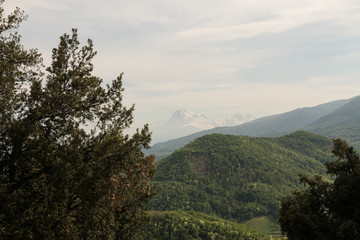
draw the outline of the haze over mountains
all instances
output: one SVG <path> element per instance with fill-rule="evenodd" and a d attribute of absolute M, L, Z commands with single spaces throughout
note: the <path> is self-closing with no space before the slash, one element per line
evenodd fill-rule
<path fill-rule="evenodd" d="M 155 154 L 159 159 L 170 154 L 175 150 L 183 146 L 194 139 L 207 134 L 216 133 L 236 135 L 243 135 L 257 137 L 263 136 L 272 137 L 281 136 L 299 130 L 305 130 L 319 134 L 331 138 L 343 138 L 356 147 L 360 147 L 359 141 L 360 121 L 360 97 L 359 96 L 344 100 L 337 100 L 319 105 L 314 107 L 307 107 L 296 109 L 292 111 L 281 114 L 273 115 L 261 118 L 235 126 L 229 127 L 224 126 L 196 132 L 192 134 L 160 143 L 154 144 L 149 152 Z"/>
<path fill-rule="evenodd" d="M 305 127 L 304 130 L 309 131 L 325 136 L 332 138 L 337 138 L 341 137 L 347 141 L 356 148 L 360 149 L 360 97 L 356 97 L 351 99 L 351 101 L 327 115 L 324 116 Z"/>
<path fill-rule="evenodd" d="M 281 114 L 274 115 L 258 119 L 232 127 L 218 127 L 198 132 L 162 143 L 155 144 L 152 149 L 158 159 L 157 166 L 157 171 L 152 182 L 161 187 L 161 191 L 150 201 L 149 206 L 156 220 L 154 224 L 148 226 L 148 230 L 153 236 L 147 239 L 170 239 L 163 236 L 177 235 L 181 237 L 171 239 L 185 239 L 183 235 L 190 236 L 189 239 L 208 239 L 209 234 L 213 233 L 210 223 L 206 223 L 207 214 L 218 217 L 218 221 L 226 221 L 238 224 L 248 224 L 254 222 L 255 229 L 268 234 L 268 238 L 256 237 L 252 239 L 277 239 L 275 235 L 280 233 L 276 221 L 281 199 L 297 189 L 305 187 L 299 182 L 299 174 L 310 176 L 319 175 L 330 181 L 330 176 L 326 174 L 324 163 L 334 160 L 331 151 L 333 145 L 331 138 L 342 138 L 356 148 L 360 148 L 360 96 L 349 99 L 332 101 L 313 107 L 305 107 Z M 188 231 L 186 226 L 182 228 L 180 222 L 187 222 L 195 216 L 201 216 L 200 220 L 196 219 L 192 225 L 193 229 Z M 186 115 L 186 112 L 180 112 L 179 116 L 186 116 L 190 119 L 195 116 L 199 123 L 201 119 L 205 119 L 203 115 Z M 223 237 L 234 230 L 226 230 L 220 239 L 238 239 L 239 237 Z M 269 221 L 274 227 L 264 227 L 261 221 Z M 207 226 L 205 232 L 200 231 L 201 226 Z M 244 234 L 244 230 L 236 230 L 240 234 Z M 189 211 L 192 215 L 184 216 Z M 166 229 L 159 227 L 165 225 Z M 178 228 L 183 230 L 178 233 Z M 183 118 L 179 124 L 184 122 Z"/>
<path fill-rule="evenodd" d="M 201 113 L 197 113 L 184 109 L 182 110 L 178 110 L 174 112 L 170 119 L 166 121 L 158 123 L 157 125 L 153 127 L 153 133 L 152 137 L 154 143 L 165 141 L 172 139 L 189 135 L 202 130 L 206 130 L 222 126 L 232 126 L 239 125 L 251 121 L 255 119 L 255 117 L 250 115 L 244 115 L 237 113 L 232 116 L 225 119 L 221 121 L 211 121 L 208 117 Z"/>

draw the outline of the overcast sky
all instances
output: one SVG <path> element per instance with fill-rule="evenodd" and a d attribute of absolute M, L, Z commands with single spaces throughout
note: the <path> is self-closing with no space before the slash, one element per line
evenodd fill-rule
<path fill-rule="evenodd" d="M 360 1 L 353 0 L 192 0 L 50 0 L 6 0 L 4 7 L 9 11 L 17 5 L 29 15 L 28 20 L 21 25 L 20 31 L 24 45 L 28 48 L 37 48 L 42 52 L 46 64 L 50 61 L 51 49 L 57 46 L 60 35 L 71 32 L 71 28 L 78 28 L 80 39 L 85 44 L 88 37 L 92 39 L 98 54 L 94 61 L 96 75 L 108 82 L 124 71 L 125 101 L 129 106 L 134 102 L 136 107 L 135 117 L 137 125 L 165 120 L 171 116 L 174 111 L 182 109 L 203 113 L 212 120 L 222 120 L 236 113 L 249 114 L 259 117 L 285 112 L 296 108 L 316 105 L 338 99 L 346 99 L 360 94 Z"/>

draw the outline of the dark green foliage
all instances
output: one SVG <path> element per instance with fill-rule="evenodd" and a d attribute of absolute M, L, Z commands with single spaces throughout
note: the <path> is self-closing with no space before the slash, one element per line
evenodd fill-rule
<path fill-rule="evenodd" d="M 286 233 L 290 240 L 304 239 L 326 239 L 330 240 L 355 239 L 360 239 L 360 193 L 359 189 L 360 183 L 360 159 L 352 147 L 349 147 L 345 141 L 338 139 L 334 141 L 333 154 L 339 158 L 335 161 L 326 163 L 327 173 L 336 178 L 333 182 L 324 181 L 320 176 L 310 177 L 301 176 L 301 182 L 307 185 L 307 189 L 300 191 L 295 191 L 292 196 L 287 197 L 282 200 L 281 208 L 279 212 L 279 223 L 283 232 Z"/>
<path fill-rule="evenodd" d="M 80 48 L 76 29 L 69 35 L 65 34 L 60 39 L 59 46 L 52 51 L 52 65 L 47 68 L 46 79 L 40 69 L 42 62 L 37 50 L 24 50 L 15 29 L 26 16 L 18 9 L 8 17 L 4 16 L 3 0 L 0 1 L 0 165 L 0 239 L 131 239 L 141 231 L 141 226 L 147 219 L 145 211 L 147 202 L 153 192 L 149 182 L 155 170 L 154 156 L 144 157 L 141 148 L 147 148 L 150 141 L 150 134 L 146 126 L 131 137 L 124 134 L 124 129 L 128 128 L 132 122 L 133 107 L 127 108 L 122 105 L 122 74 L 109 85 L 103 86 L 100 78 L 92 75 L 93 66 L 91 62 L 96 53 L 90 40 L 85 46 Z"/>
<path fill-rule="evenodd" d="M 324 198 L 328 193 L 329 184 L 323 181 L 321 177 L 317 176 L 312 179 L 302 176 L 301 181 L 310 185 L 313 190 L 307 191 L 300 191 L 298 190 L 293 193 L 294 197 L 285 197 L 282 201 L 281 208 L 279 212 L 279 223 L 283 232 L 286 233 L 289 239 L 325 239 L 334 239 L 334 232 L 330 222 L 326 215 L 327 209 L 323 208 L 320 199 Z"/>
<path fill-rule="evenodd" d="M 263 215 L 277 215 L 281 198 L 290 193 L 299 186 L 298 179 L 298 173 L 309 173 L 324 172 L 324 167 L 321 161 L 330 160 L 331 140 L 305 132 L 299 132 L 280 138 L 257 138 L 216 134 L 203 136 L 188 144 L 184 147 L 176 151 L 170 156 L 158 162 L 156 175 L 153 183 L 158 183 L 163 188 L 159 193 L 150 203 L 150 208 L 158 210 L 193 210 L 201 212 L 215 214 L 224 218 L 240 221 Z M 316 159 L 310 155 L 322 156 Z"/>
<path fill-rule="evenodd" d="M 297 132 L 287 135 L 277 139 L 278 142 L 285 147 L 294 150 L 302 155 L 314 158 L 319 161 L 323 163 L 329 160 L 329 156 L 330 146 L 332 145 L 332 141 L 316 134 L 303 131 L 297 131 Z"/>
<path fill-rule="evenodd" d="M 154 239 L 161 240 L 175 239 L 183 240 L 190 239 L 188 240 L 197 239 L 222 239 L 226 240 L 230 239 L 243 240 L 255 240 L 278 239 L 262 233 L 256 232 L 245 225 L 225 220 L 215 216 L 211 216 L 201 213 L 192 211 L 188 212 L 180 211 L 170 211 L 168 212 L 151 212 L 151 223 L 146 226 L 145 232 L 147 233 L 142 239 L 150 240 Z"/>

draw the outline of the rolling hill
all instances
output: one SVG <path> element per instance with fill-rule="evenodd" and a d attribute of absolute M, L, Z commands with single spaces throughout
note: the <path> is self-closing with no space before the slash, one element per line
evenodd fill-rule
<path fill-rule="evenodd" d="M 170 239 L 174 240 L 195 239 L 232 239 L 263 240 L 280 239 L 257 231 L 245 225 L 222 219 L 213 215 L 207 215 L 202 213 L 191 211 L 167 211 L 163 212 L 153 211 L 150 214 L 152 219 L 151 223 L 145 226 L 146 235 L 138 240 L 150 240 L 154 239 L 161 240 L 166 240 Z"/>
<path fill-rule="evenodd" d="M 299 131 L 282 137 L 272 138 L 260 138 L 241 136 L 214 134 L 203 136 L 187 144 L 166 158 L 159 161 L 157 167 L 157 172 L 152 183 L 160 185 L 162 189 L 152 200 L 149 205 L 150 209 L 159 211 L 180 210 L 192 210 L 209 214 L 215 214 L 223 218 L 235 220 L 239 222 L 258 216 L 271 215 L 276 216 L 281 198 L 299 187 L 298 174 L 314 174 L 325 173 L 323 163 L 331 159 L 332 140 L 305 131 Z"/>
<path fill-rule="evenodd" d="M 360 150 L 360 97 L 352 99 L 344 105 L 331 113 L 315 121 L 304 128 L 306 131 L 310 131 L 331 138 L 342 138 L 348 142 L 351 145 Z"/>

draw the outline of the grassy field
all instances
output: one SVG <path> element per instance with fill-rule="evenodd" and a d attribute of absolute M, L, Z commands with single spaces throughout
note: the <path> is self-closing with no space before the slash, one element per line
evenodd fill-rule
<path fill-rule="evenodd" d="M 278 226 L 277 221 L 274 217 L 270 216 L 260 216 L 262 217 L 257 217 L 252 219 L 245 222 L 243 223 L 250 227 L 258 231 L 260 231 L 269 234 L 280 235 L 281 233 L 279 225 Z"/>

